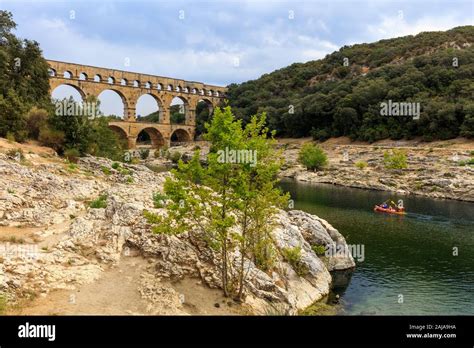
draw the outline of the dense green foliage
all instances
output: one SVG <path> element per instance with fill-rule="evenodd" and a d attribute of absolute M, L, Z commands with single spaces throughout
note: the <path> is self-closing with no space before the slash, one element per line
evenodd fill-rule
<path fill-rule="evenodd" d="M 311 135 L 317 139 L 323 140 L 331 136 L 348 136 L 354 139 L 370 141 L 386 138 L 398 139 L 422 136 L 427 140 L 452 138 L 460 135 L 474 137 L 474 104 L 473 100 L 474 86 L 474 26 L 463 26 L 444 32 L 425 32 L 418 35 L 379 41 L 375 43 L 346 46 L 320 60 L 295 64 L 262 76 L 258 79 L 240 84 L 230 84 L 228 91 L 228 99 L 236 116 L 247 122 L 250 116 L 258 112 L 267 112 L 270 129 L 276 130 L 278 136 L 298 137 Z M 408 117 L 389 117 L 380 115 L 380 103 L 388 100 L 403 102 L 419 102 L 421 107 L 421 114 L 418 120 Z M 348 58 L 348 66 L 344 66 L 344 58 Z"/>
<path fill-rule="evenodd" d="M 311 143 L 305 143 L 302 147 L 299 153 L 298 158 L 299 162 L 304 165 L 307 169 L 312 170 L 318 170 L 325 166 L 328 162 L 327 156 L 323 149 L 319 146 Z"/>
<path fill-rule="evenodd" d="M 0 136 L 4 137 L 9 133 L 13 134 L 16 140 L 23 141 L 28 137 L 27 118 L 26 114 L 34 105 L 46 109 L 50 104 L 48 74 L 48 65 L 43 57 L 37 42 L 18 38 L 11 31 L 17 27 L 10 12 L 0 10 Z"/>

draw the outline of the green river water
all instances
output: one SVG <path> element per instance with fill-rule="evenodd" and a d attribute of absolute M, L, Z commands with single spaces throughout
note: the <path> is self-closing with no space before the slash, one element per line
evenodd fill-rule
<path fill-rule="evenodd" d="M 474 315 L 474 203 L 433 199 L 417 196 L 404 196 L 386 192 L 365 190 L 322 184 L 308 184 L 285 180 L 280 184 L 284 190 L 290 192 L 296 208 L 317 215 L 327 220 L 344 235 L 349 244 L 364 245 L 364 258 L 357 262 L 354 272 L 342 274 L 346 281 L 334 287 L 331 299 L 337 293 L 340 297 L 339 302 L 340 314 L 415 315 Z M 408 215 L 399 216 L 373 212 L 373 205 L 391 197 L 395 202 L 402 198 Z"/>

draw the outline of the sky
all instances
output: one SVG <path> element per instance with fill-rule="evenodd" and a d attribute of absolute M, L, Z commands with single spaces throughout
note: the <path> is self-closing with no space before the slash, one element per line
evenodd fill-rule
<path fill-rule="evenodd" d="M 38 40 L 46 58 L 50 59 L 158 75 L 225 86 L 230 83 L 247 81 L 294 63 L 319 59 L 343 46 L 414 34 L 424 31 L 446 30 L 457 26 L 474 24 L 474 0 L 413 0 L 409 1 L 359 0 L 315 0 L 311 1 L 263 0 L 172 0 L 0 0 L 0 8 L 11 11 L 18 26 L 16 33 L 19 37 Z M 137 113 L 146 114 L 154 108 L 152 100 L 147 100 Z M 119 96 L 111 95 L 103 104 Z"/>

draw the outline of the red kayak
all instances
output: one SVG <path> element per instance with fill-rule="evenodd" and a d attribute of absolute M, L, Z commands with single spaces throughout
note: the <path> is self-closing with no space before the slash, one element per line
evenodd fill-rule
<path fill-rule="evenodd" d="M 407 213 L 403 210 L 398 210 L 398 211 L 394 209 L 389 207 L 390 208 L 384 208 L 380 206 L 376 205 L 375 204 L 374 211 L 375 211 L 387 213 L 392 214 L 404 215 Z"/>

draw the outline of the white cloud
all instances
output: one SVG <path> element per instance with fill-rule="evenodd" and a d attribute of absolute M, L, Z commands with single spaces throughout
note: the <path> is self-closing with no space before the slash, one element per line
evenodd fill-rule
<path fill-rule="evenodd" d="M 428 31 L 442 31 L 450 29 L 454 27 L 465 25 L 473 25 L 473 18 L 469 19 L 468 17 L 460 19 L 453 15 L 446 14 L 442 16 L 429 16 L 423 17 L 411 22 L 404 17 L 394 16 L 383 16 L 380 23 L 376 24 L 370 24 L 367 26 L 368 32 L 373 38 L 375 40 L 380 39 L 397 37 L 409 35 L 415 35 L 421 32 Z"/>

